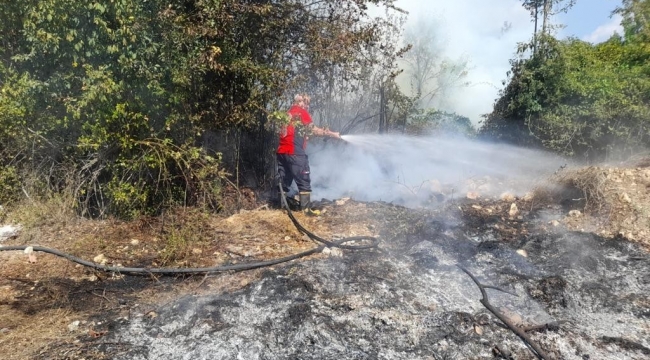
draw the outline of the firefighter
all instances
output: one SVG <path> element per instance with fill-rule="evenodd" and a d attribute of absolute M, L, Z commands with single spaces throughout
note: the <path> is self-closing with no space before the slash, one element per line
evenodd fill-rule
<path fill-rule="evenodd" d="M 278 173 L 284 192 L 287 193 L 293 181 L 295 181 L 299 191 L 300 210 L 306 210 L 310 202 L 311 186 L 309 160 L 305 150 L 309 134 L 326 137 L 340 138 L 340 134 L 314 125 L 311 117 L 308 111 L 310 103 L 310 97 L 305 94 L 299 94 L 294 97 L 294 102 L 288 113 L 291 119 L 289 124 L 283 130 L 280 136 L 279 146 L 277 152 Z"/>

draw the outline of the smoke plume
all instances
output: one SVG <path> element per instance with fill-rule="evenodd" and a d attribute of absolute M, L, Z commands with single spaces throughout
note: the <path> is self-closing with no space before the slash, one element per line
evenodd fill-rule
<path fill-rule="evenodd" d="M 454 197 L 464 197 L 470 192 L 486 197 L 510 192 L 514 195 L 522 195 L 566 163 L 563 159 L 544 152 L 501 144 L 493 144 L 460 137 L 443 136 L 415 137 L 392 135 L 344 135 L 344 141 L 312 141 L 309 148 L 314 199 L 333 199 L 348 197 L 364 201 L 382 201 L 393 202 L 409 206 L 419 206 L 442 201 Z"/>

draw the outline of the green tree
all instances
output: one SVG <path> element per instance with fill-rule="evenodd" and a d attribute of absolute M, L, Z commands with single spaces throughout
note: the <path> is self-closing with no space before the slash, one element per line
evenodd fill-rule
<path fill-rule="evenodd" d="M 256 145 L 248 158 L 259 159 L 271 151 L 271 144 L 265 141 L 267 114 L 284 107 L 289 94 L 322 83 L 334 70 L 345 74 L 338 87 L 345 87 L 358 76 L 357 65 L 366 61 L 367 49 L 377 47 L 377 36 L 387 24 L 368 18 L 368 4 L 392 6 L 393 0 L 326 0 L 322 1 L 282 0 L 245 1 L 239 0 L 102 0 L 56 0 L 24 1 L 0 0 L 0 85 L 2 89 L 0 100 L 0 161 L 6 170 L 0 176 L 10 184 L 34 177 L 41 184 L 33 188 L 48 188 L 52 191 L 71 190 L 82 213 L 107 214 L 129 217 L 158 210 L 174 204 L 195 204 L 218 208 L 222 187 L 233 179 L 227 172 L 238 174 L 239 164 L 226 164 L 224 156 L 203 141 L 207 131 L 250 135 Z M 241 154 L 241 145 L 230 151 Z"/>
<path fill-rule="evenodd" d="M 469 118 L 453 113 L 432 109 L 423 110 L 418 108 L 410 117 L 407 125 L 407 133 L 419 135 L 424 134 L 455 135 L 459 135 L 469 137 L 473 137 L 476 132 Z"/>
<path fill-rule="evenodd" d="M 620 38 L 614 37 L 607 42 L 596 45 L 574 39 L 560 41 L 550 38 L 545 40 L 544 53 L 531 58 L 513 61 L 510 80 L 495 105 L 494 110 L 487 118 L 480 132 L 511 142 L 528 145 L 539 145 L 567 155 L 598 159 L 620 153 L 629 153 L 647 145 L 650 128 L 650 79 L 647 65 L 639 63 L 637 59 L 643 56 L 636 45 L 623 43 Z"/>

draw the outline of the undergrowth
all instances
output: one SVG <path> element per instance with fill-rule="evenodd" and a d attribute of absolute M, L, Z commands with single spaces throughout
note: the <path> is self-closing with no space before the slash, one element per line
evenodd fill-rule
<path fill-rule="evenodd" d="M 213 240 L 213 235 L 209 226 L 209 213 L 199 208 L 177 208 L 169 211 L 161 216 L 162 225 L 161 228 L 161 235 L 163 244 L 163 248 L 158 254 L 158 260 L 163 266 L 176 265 L 185 266 L 190 266 L 194 257 L 198 257 Z"/>

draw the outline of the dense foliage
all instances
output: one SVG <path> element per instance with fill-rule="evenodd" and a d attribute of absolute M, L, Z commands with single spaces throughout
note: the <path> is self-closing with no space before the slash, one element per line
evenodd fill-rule
<path fill-rule="evenodd" d="M 253 186 L 271 182 L 275 133 L 293 93 L 308 92 L 314 96 L 311 111 L 319 123 L 344 133 L 362 131 L 424 133 L 439 132 L 475 135 L 468 118 L 425 107 L 448 86 L 464 85 L 466 63 L 441 58 L 435 50 L 435 34 L 424 30 L 422 39 L 406 37 L 407 44 L 401 42 L 406 15 L 389 0 L 0 0 L 0 204 L 54 194 L 67 196 L 81 214 L 95 216 L 113 215 L 128 218 L 180 204 L 221 208 L 224 191 L 237 191 L 247 178 L 254 178 Z M 625 33 L 597 45 L 573 39 L 559 41 L 551 36 L 550 16 L 573 5 L 573 0 L 523 1 L 539 27 L 530 43 L 521 46 L 493 112 L 487 116 L 479 134 L 525 145 L 542 146 L 564 154 L 595 159 L 645 148 L 650 140 L 650 0 L 623 0 L 620 10 Z M 416 91 L 406 96 L 396 78 L 407 75 Z M 369 8 L 385 10 L 383 16 L 371 17 Z"/>
<path fill-rule="evenodd" d="M 0 0 L 0 203 L 51 191 L 68 191 L 75 200 L 81 213 L 96 215 L 109 213 L 124 217 L 153 212 L 173 204 L 191 204 L 217 207 L 225 183 L 232 180 L 225 168 L 219 148 L 206 146 L 206 136 L 213 133 L 251 132 L 256 134 L 255 140 L 263 139 L 268 114 L 283 107 L 288 94 L 307 89 L 311 90 L 328 77 L 345 84 L 362 78 L 364 69 L 376 67 L 397 52 L 368 57 L 370 53 L 386 46 L 377 42 L 392 24 L 368 18 L 368 4 L 392 7 L 392 0 L 332 0 L 316 1 L 294 0 L 28 0 L 24 1 Z M 258 153 L 251 158 L 259 158 L 271 150 L 269 146 L 257 146 Z"/>
<path fill-rule="evenodd" d="M 543 33 L 537 40 L 537 50 L 529 57 L 523 56 L 531 53 L 532 43 L 523 45 L 519 48 L 520 58 L 513 60 L 508 82 L 500 97 L 495 104 L 494 110 L 485 120 L 481 134 L 523 145 L 542 146 L 562 154 L 594 160 L 624 156 L 645 148 L 650 144 L 650 39 L 647 22 L 650 17 L 650 0 L 626 0 L 618 11 L 623 17 L 624 36 L 615 35 L 606 42 L 593 44 L 575 39 L 559 40 Z"/>

